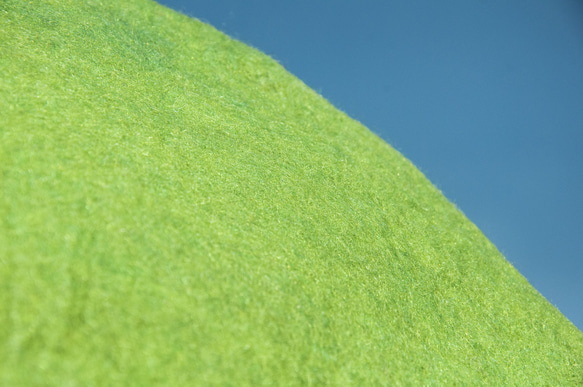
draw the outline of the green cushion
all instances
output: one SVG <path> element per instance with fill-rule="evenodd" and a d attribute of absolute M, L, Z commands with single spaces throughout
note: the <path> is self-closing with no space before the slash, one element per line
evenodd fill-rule
<path fill-rule="evenodd" d="M 0 5 L 0 386 L 186 385 L 386 385 L 405 384 L 574 385 L 583 383 L 583 334 L 525 280 L 470 221 L 405 158 L 362 125 L 346 116 L 267 56 L 228 37 L 209 26 L 147 0 L 1 0 Z"/>

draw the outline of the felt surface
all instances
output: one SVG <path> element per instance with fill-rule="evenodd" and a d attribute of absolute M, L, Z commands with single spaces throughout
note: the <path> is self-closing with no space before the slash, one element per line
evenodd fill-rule
<path fill-rule="evenodd" d="M 530 286 L 471 222 L 441 195 L 410 162 L 364 127 L 344 115 L 269 58 L 204 24 L 147 0 L 101 1 L 49 0 L 31 2 L 3 0 L 0 11 L 0 385 L 383 385 L 406 384 L 576 385 L 583 383 L 583 334 Z"/>

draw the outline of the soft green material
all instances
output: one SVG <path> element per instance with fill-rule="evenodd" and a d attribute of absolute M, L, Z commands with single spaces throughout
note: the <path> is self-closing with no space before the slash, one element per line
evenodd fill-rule
<path fill-rule="evenodd" d="M 147 0 L 1 0 L 0 5 L 0 386 L 198 385 L 396 385 L 400 384 L 579 385 L 583 383 L 583 334 L 527 283 L 475 226 L 406 159 L 363 126 L 343 114 L 268 57 L 199 22 Z"/>

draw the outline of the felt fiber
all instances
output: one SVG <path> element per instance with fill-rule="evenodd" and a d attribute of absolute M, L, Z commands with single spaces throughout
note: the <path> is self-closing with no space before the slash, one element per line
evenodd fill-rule
<path fill-rule="evenodd" d="M 185 385 L 469 385 L 581 385 L 583 381 L 583 334 L 527 282 L 460 211 L 450 203 L 408 160 L 359 123 L 346 116 L 264 54 L 231 39 L 207 25 L 148 0 L 3 0 L 0 4 L 0 386 Z"/>

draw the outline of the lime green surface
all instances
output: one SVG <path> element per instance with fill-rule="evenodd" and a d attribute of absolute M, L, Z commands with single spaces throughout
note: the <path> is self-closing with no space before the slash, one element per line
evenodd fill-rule
<path fill-rule="evenodd" d="M 474 225 L 440 194 L 410 162 L 364 127 L 337 110 L 268 57 L 203 24 L 147 0 L 116 1 L 4 0 L 0 2 L 0 386 L 186 385 L 391 385 L 406 384 L 575 385 L 583 383 L 583 334 L 528 284 Z"/>

